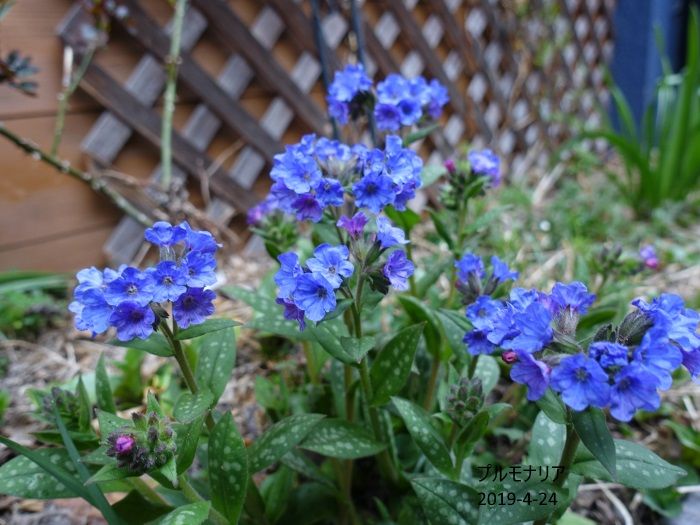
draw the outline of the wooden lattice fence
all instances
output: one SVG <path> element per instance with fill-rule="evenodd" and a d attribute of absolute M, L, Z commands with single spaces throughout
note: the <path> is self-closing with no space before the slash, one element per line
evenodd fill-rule
<path fill-rule="evenodd" d="M 377 79 L 397 70 L 410 78 L 420 74 L 441 80 L 448 88 L 451 100 L 441 127 L 422 146 L 437 163 L 463 142 L 491 146 L 507 159 L 515 173 L 547 158 L 547 153 L 572 134 L 572 128 L 598 119 L 597 107 L 607 99 L 603 76 L 612 51 L 611 19 L 615 0 L 541 0 L 527 1 L 427 0 L 368 0 L 361 4 L 361 16 L 354 32 L 350 1 L 321 3 L 320 20 L 327 75 L 358 55 L 358 42 L 369 72 Z M 173 133 L 176 186 L 185 188 L 189 179 L 199 180 L 213 195 L 205 204 L 209 219 L 224 226 L 256 202 L 255 184 L 264 178 L 274 154 L 282 150 L 283 138 L 290 128 L 328 134 L 321 82 L 323 71 L 314 30 L 310 1 L 270 0 L 265 2 L 210 0 L 192 0 L 184 25 L 178 84 L 199 101 L 185 123 Z M 82 141 L 82 150 L 97 167 L 109 168 L 135 133 L 155 147 L 159 146 L 160 116 L 157 107 L 166 80 L 161 64 L 168 56 L 170 25 L 161 25 L 146 11 L 148 1 L 122 0 L 129 14 L 122 22 L 123 37 L 143 50 L 143 56 L 125 82 L 119 82 L 95 60 L 90 65 L 80 86 L 106 109 Z M 139 251 L 142 228 L 134 220 L 123 218 L 104 248 L 112 263 L 128 262 Z M 77 6 L 69 12 L 58 31 L 65 45 L 80 49 L 75 39 L 90 17 Z M 193 51 L 203 39 L 212 39 L 228 57 L 217 74 L 196 59 Z M 223 132 L 240 145 L 226 166 L 209 153 L 210 144 Z M 266 106 L 253 112 L 240 101 L 244 92 L 257 86 L 269 96 Z M 149 176 L 157 184 L 161 173 L 159 165 Z M 148 209 L 148 199 L 135 204 Z M 289 44 L 279 54 L 282 40 Z"/>

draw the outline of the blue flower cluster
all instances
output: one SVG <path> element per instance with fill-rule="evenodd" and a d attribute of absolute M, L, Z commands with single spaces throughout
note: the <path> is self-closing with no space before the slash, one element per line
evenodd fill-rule
<path fill-rule="evenodd" d="M 125 265 L 116 270 L 108 268 L 102 271 L 94 267 L 82 270 L 77 274 L 78 284 L 74 291 L 74 299 L 68 307 L 75 315 L 75 324 L 78 329 L 92 332 L 93 336 L 106 331 L 111 327 L 116 328 L 118 339 L 125 341 L 135 338 L 148 338 L 157 326 L 157 318 L 153 305 L 172 303 L 172 314 L 179 327 L 183 328 L 204 322 L 207 317 L 213 314 L 215 293 L 207 288 L 217 282 L 215 253 L 219 246 L 210 232 L 193 230 L 186 221 L 174 227 L 166 222 L 157 222 L 145 232 L 145 239 L 160 248 L 160 261 L 156 265 L 143 270 Z"/>
<path fill-rule="evenodd" d="M 458 290 L 464 295 L 467 300 L 466 302 L 470 302 L 475 298 L 484 295 L 491 295 L 496 289 L 498 285 L 509 281 L 513 281 L 517 280 L 519 273 L 510 269 L 508 265 L 497 256 L 491 256 L 491 271 L 487 279 L 485 279 L 486 275 L 485 266 L 482 258 L 473 253 L 467 252 L 460 259 L 455 262 L 456 276 L 457 280 L 456 285 Z"/>
<path fill-rule="evenodd" d="M 489 186 L 496 187 L 500 184 L 500 159 L 492 150 L 488 149 L 482 150 L 473 150 L 468 153 L 468 159 L 472 173 L 477 176 L 490 178 Z"/>
<path fill-rule="evenodd" d="M 404 210 L 407 202 L 421 185 L 422 159 L 412 150 L 404 147 L 399 136 L 387 136 L 384 149 L 368 148 L 363 145 L 351 146 L 311 134 L 303 137 L 298 144 L 287 146 L 285 152 L 275 156 L 274 165 L 270 174 L 273 181 L 269 195 L 247 215 L 249 223 L 258 224 L 265 215 L 277 210 L 292 215 L 298 220 L 320 221 L 326 208 L 342 206 L 347 198 L 354 200 L 356 206 L 367 209 L 378 215 L 385 206 L 391 205 L 399 210 Z"/>
<path fill-rule="evenodd" d="M 381 130 L 396 132 L 403 126 L 414 126 L 426 115 L 433 119 L 439 118 L 443 108 L 449 101 L 448 91 L 441 83 L 434 79 L 429 82 L 421 76 L 412 79 L 408 79 L 398 74 L 391 74 L 377 84 L 373 112 L 377 127 Z M 359 113 L 366 97 L 372 93 L 372 81 L 367 75 L 362 65 L 347 65 L 344 70 L 336 72 L 334 79 L 329 88 L 327 99 L 329 114 L 342 124 L 346 124 L 349 119 Z"/>
<path fill-rule="evenodd" d="M 528 386 L 528 400 L 538 400 L 550 388 L 559 394 L 566 405 L 579 411 L 591 406 L 601 408 L 609 407 L 611 414 L 618 420 L 629 421 L 638 409 L 655 410 L 661 405 L 658 390 L 670 389 L 673 371 L 683 363 L 695 379 L 700 373 L 700 337 L 697 332 L 700 319 L 698 313 L 685 307 L 682 298 L 666 293 L 649 304 L 639 299 L 632 303 L 640 310 L 630 315 L 644 331 L 640 344 L 632 344 L 620 335 L 622 324 L 612 341 L 593 341 L 585 352 L 572 338 L 567 345 L 558 343 L 574 336 L 579 317 L 593 304 L 595 298 L 581 282 L 567 284 L 556 283 L 550 295 L 536 290 L 512 289 L 508 300 L 495 300 L 488 296 L 481 296 L 467 308 L 466 314 L 473 328 L 463 338 L 471 354 L 491 354 L 498 348 L 502 348 L 504 361 L 514 363 L 510 375 L 514 381 Z M 571 350 L 573 344 L 579 350 Z"/>

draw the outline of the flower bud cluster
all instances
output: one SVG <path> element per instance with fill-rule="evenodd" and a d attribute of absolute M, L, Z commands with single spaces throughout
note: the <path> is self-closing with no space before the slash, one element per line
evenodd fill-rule
<path fill-rule="evenodd" d="M 515 281 L 519 277 L 519 273 L 510 269 L 506 263 L 496 256 L 491 256 L 491 272 L 487 278 L 484 264 L 482 259 L 477 255 L 467 251 L 460 259 L 455 262 L 456 274 L 456 286 L 462 295 L 465 303 L 470 304 L 478 297 L 482 295 L 491 295 L 499 285 L 508 281 Z"/>
<path fill-rule="evenodd" d="M 176 451 L 175 436 L 174 431 L 164 418 L 152 411 L 144 415 L 136 413 L 132 415 L 134 426 L 113 432 L 107 437 L 107 455 L 116 459 L 118 468 L 123 468 L 136 475 L 147 473 L 163 466 L 174 457 Z"/>
<path fill-rule="evenodd" d="M 456 210 L 473 194 L 482 194 L 485 189 L 492 187 L 497 187 L 500 183 L 500 159 L 491 149 L 475 150 L 469 152 L 466 160 L 460 160 L 448 159 L 444 164 L 447 171 L 447 183 L 441 187 L 440 202 L 448 209 Z"/>
<path fill-rule="evenodd" d="M 450 390 L 446 398 L 446 412 L 457 426 L 464 427 L 479 411 L 482 407 L 484 402 L 482 383 L 479 378 L 473 378 L 461 377 L 457 383 L 450 386 Z"/>

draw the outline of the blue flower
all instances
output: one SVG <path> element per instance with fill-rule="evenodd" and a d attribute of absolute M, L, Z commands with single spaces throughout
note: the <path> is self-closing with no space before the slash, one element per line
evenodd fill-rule
<path fill-rule="evenodd" d="M 551 373 L 550 384 L 553 390 L 561 393 L 562 400 L 570 407 L 578 411 L 583 410 L 590 406 L 601 408 L 606 406 L 610 398 L 610 387 L 608 383 L 608 377 L 597 361 L 582 354 L 577 354 L 564 357 L 559 364 Z"/>
<path fill-rule="evenodd" d="M 395 196 L 392 180 L 386 175 L 379 173 L 368 173 L 352 186 L 357 206 L 367 208 L 377 215 L 385 206 L 393 203 Z"/>
<path fill-rule="evenodd" d="M 145 230 L 145 239 L 153 244 L 158 246 L 171 247 L 185 239 L 186 235 L 186 231 L 179 227 L 173 227 L 170 223 L 163 221 L 155 222 L 152 227 Z"/>
<path fill-rule="evenodd" d="M 333 81 L 329 87 L 328 99 L 343 102 L 350 102 L 360 92 L 368 91 L 372 86 L 372 81 L 367 75 L 362 64 L 349 64 L 341 71 L 336 71 Z"/>
<path fill-rule="evenodd" d="M 287 146 L 285 152 L 280 154 L 275 155 L 273 168 L 270 173 L 271 178 L 275 181 L 280 181 L 288 188 L 299 194 L 307 193 L 322 180 L 322 173 L 315 159 L 304 152 L 304 145 L 300 144 L 291 146 Z"/>
<path fill-rule="evenodd" d="M 114 308 L 105 301 L 103 290 L 94 288 L 85 290 L 81 293 L 76 292 L 76 299 L 70 303 L 69 310 L 76 315 L 75 320 L 76 329 L 92 332 L 93 337 L 97 334 L 105 332 L 110 327 L 110 318 Z"/>
<path fill-rule="evenodd" d="M 401 126 L 402 115 L 399 109 L 396 105 L 392 104 L 378 103 L 374 109 L 374 116 L 377 127 L 379 130 L 390 131 L 394 132 L 399 130 Z"/>
<path fill-rule="evenodd" d="M 436 79 L 431 79 L 429 86 L 429 98 L 427 106 L 427 111 L 433 119 L 437 119 L 442 112 L 442 108 L 449 102 L 449 97 L 447 88 Z"/>
<path fill-rule="evenodd" d="M 514 338 L 503 343 L 504 348 L 529 352 L 536 352 L 542 349 L 552 340 L 553 334 L 553 330 L 551 326 L 552 318 L 549 312 L 540 303 L 532 303 L 522 312 L 514 313 L 513 318 L 514 325 L 518 331 L 518 335 Z"/>
<path fill-rule="evenodd" d="M 479 279 L 483 277 L 485 273 L 482 259 L 478 256 L 472 253 L 465 253 L 462 258 L 455 262 L 455 266 L 457 269 L 457 277 L 459 281 L 467 283 L 471 275 L 472 275 Z"/>
<path fill-rule="evenodd" d="M 324 277 L 319 274 L 313 273 L 306 273 L 298 277 L 296 289 L 293 294 L 293 299 L 296 305 L 303 310 L 308 318 L 313 321 L 317 322 L 323 319 L 326 314 L 334 310 L 336 306 L 336 302 L 335 293 L 332 286 Z"/>
<path fill-rule="evenodd" d="M 420 102 L 414 99 L 404 99 L 399 102 L 398 107 L 401 117 L 401 124 L 405 126 L 410 126 L 418 122 L 422 115 L 422 111 Z"/>
<path fill-rule="evenodd" d="M 153 332 L 153 325 L 156 319 L 154 313 L 150 307 L 142 305 L 129 301 L 124 301 L 117 305 L 111 315 L 109 321 L 117 330 L 117 338 L 122 341 L 127 341 L 136 338 L 147 339 Z"/>
<path fill-rule="evenodd" d="M 292 252 L 288 252 L 277 256 L 281 266 L 273 278 L 279 289 L 278 297 L 287 298 L 293 294 L 297 284 L 297 278 L 304 273 L 299 263 L 299 258 L 297 254 Z"/>
<path fill-rule="evenodd" d="M 352 218 L 342 215 L 338 220 L 336 225 L 346 231 L 352 239 L 357 239 L 361 236 L 368 221 L 367 215 L 360 211 L 355 214 Z"/>
<path fill-rule="evenodd" d="M 414 271 L 414 265 L 406 256 L 404 250 L 395 250 L 389 254 L 387 261 L 383 268 L 383 274 L 389 281 L 392 287 L 401 291 L 409 289 L 408 280 Z"/>
<path fill-rule="evenodd" d="M 696 349 L 696 350 L 688 352 L 682 352 L 682 360 L 683 364 L 687 369 L 691 375 L 692 380 L 697 382 L 700 375 L 700 348 Z"/>
<path fill-rule="evenodd" d="M 633 361 L 654 375 L 658 381 L 656 385 L 663 390 L 670 388 L 672 384 L 672 372 L 682 364 L 683 360 L 683 352 L 670 341 L 663 327 L 654 326 L 644 336 L 640 344 L 635 350 L 633 354 Z"/>
<path fill-rule="evenodd" d="M 306 325 L 304 311 L 297 307 L 297 306 L 292 300 L 279 297 L 276 300 L 277 304 L 280 304 L 284 306 L 284 310 L 283 315 L 285 319 L 290 320 L 297 321 L 299 326 L 299 330 L 302 331 L 304 330 Z"/>
<path fill-rule="evenodd" d="M 533 289 L 528 290 L 518 287 L 511 290 L 509 297 L 509 304 L 517 311 L 523 312 L 530 304 L 539 301 L 539 294 L 537 290 Z"/>
<path fill-rule="evenodd" d="M 493 269 L 493 278 L 497 281 L 501 283 L 510 280 L 516 281 L 519 276 L 519 272 L 510 270 L 510 269 L 506 263 L 496 256 L 495 255 L 491 257 L 491 262 Z"/>
<path fill-rule="evenodd" d="M 178 300 L 173 303 L 173 316 L 179 327 L 184 329 L 190 326 L 203 323 L 207 318 L 213 314 L 215 309 L 213 304 L 216 294 L 211 290 L 199 288 L 189 288 Z"/>
<path fill-rule="evenodd" d="M 187 290 L 186 284 L 188 279 L 184 267 L 178 265 L 173 261 L 166 261 L 159 262 L 154 268 L 148 270 L 155 282 L 153 293 L 153 301 L 157 302 L 170 301 L 174 301 Z"/>
<path fill-rule="evenodd" d="M 151 275 L 132 267 L 127 267 L 121 273 L 119 277 L 109 283 L 104 293 L 105 300 L 110 305 L 115 306 L 123 302 L 132 302 L 144 307 L 153 300 L 153 295 L 155 287 L 155 282 Z"/>
<path fill-rule="evenodd" d="M 331 117 L 335 119 L 341 124 L 345 124 L 348 122 L 350 114 L 350 108 L 348 103 L 342 102 L 337 100 L 333 100 L 329 98 L 327 99 L 328 107 L 328 112 Z"/>
<path fill-rule="evenodd" d="M 686 308 L 683 300 L 679 295 L 665 293 L 656 298 L 649 304 L 638 298 L 631 302 L 653 321 L 655 327 L 663 327 L 666 331 L 667 337 L 674 342 L 685 352 L 690 352 L 700 347 L 700 337 L 697 331 L 700 315 L 693 310 Z"/>
<path fill-rule="evenodd" d="M 320 202 L 311 194 L 302 194 L 292 203 L 292 207 L 296 214 L 296 218 L 300 221 L 307 220 L 311 220 L 312 222 L 316 222 L 320 221 L 323 215 L 323 209 Z"/>
<path fill-rule="evenodd" d="M 217 243 L 214 237 L 210 232 L 202 230 L 192 230 L 187 222 L 184 222 L 176 227 L 182 229 L 186 232 L 185 243 L 188 248 L 192 251 L 196 251 L 210 254 L 214 254 L 221 245 Z"/>
<path fill-rule="evenodd" d="M 389 219 L 383 216 L 379 216 L 376 218 L 377 230 L 377 241 L 379 242 L 382 249 L 386 249 L 396 245 L 404 245 L 410 242 L 405 237 L 405 233 L 401 228 L 395 227 L 393 225 Z"/>
<path fill-rule="evenodd" d="M 255 206 L 249 209 L 246 216 L 247 225 L 258 226 L 263 220 L 263 219 L 279 208 L 279 201 L 271 195 L 269 195 Z"/>
<path fill-rule="evenodd" d="M 471 355 L 490 354 L 498 347 L 488 339 L 488 332 L 481 330 L 473 330 L 466 333 L 462 341 L 467 345 L 467 350 Z"/>
<path fill-rule="evenodd" d="M 406 97 L 410 96 L 409 91 L 409 82 L 402 76 L 395 73 L 391 73 L 382 82 L 377 83 L 377 97 L 378 103 L 385 104 L 397 104 Z"/>
<path fill-rule="evenodd" d="M 477 298 L 475 302 L 468 306 L 466 310 L 466 316 L 473 328 L 479 330 L 490 331 L 493 327 L 493 318 L 503 307 L 501 302 L 493 299 L 487 295 L 482 295 Z"/>
<path fill-rule="evenodd" d="M 589 306 L 593 304 L 596 298 L 595 294 L 590 294 L 584 284 L 580 282 L 573 282 L 569 284 L 558 283 L 553 287 L 550 297 L 552 308 L 552 313 L 555 314 L 563 310 L 567 309 L 571 312 L 581 315 L 586 313 Z"/>
<path fill-rule="evenodd" d="M 311 271 L 324 277 L 332 286 L 335 289 L 340 287 L 343 280 L 350 277 L 354 270 L 353 264 L 348 260 L 349 254 L 348 248 L 344 245 L 334 246 L 325 243 L 318 246 L 314 251 L 314 257 L 307 260 L 306 264 Z"/>
<path fill-rule="evenodd" d="M 603 368 L 608 368 L 625 366 L 629 363 L 628 354 L 628 349 L 626 346 L 616 343 L 601 341 L 593 342 L 589 347 L 589 356 L 597 360 Z"/>
<path fill-rule="evenodd" d="M 471 151 L 468 155 L 468 159 L 472 171 L 475 175 L 489 177 L 491 180 L 491 186 L 498 186 L 500 182 L 500 161 L 497 155 L 490 149 L 486 149 L 479 151 Z"/>
<path fill-rule="evenodd" d="M 184 258 L 182 262 L 187 281 L 187 286 L 192 287 L 201 288 L 215 284 L 217 280 L 216 273 L 216 260 L 212 254 L 195 251 L 192 251 Z"/>
<path fill-rule="evenodd" d="M 548 388 L 551 370 L 547 364 L 541 361 L 537 360 L 530 354 L 526 352 L 517 352 L 517 361 L 511 369 L 510 374 L 511 379 L 516 382 L 527 386 L 527 399 L 531 401 L 536 401 L 542 397 Z"/>
<path fill-rule="evenodd" d="M 642 367 L 636 364 L 630 364 L 621 369 L 614 378 L 615 382 L 610 391 L 610 412 L 612 416 L 621 421 L 630 421 L 638 409 L 654 411 L 660 407 L 660 398 L 656 390 L 656 377 Z"/>
<path fill-rule="evenodd" d="M 330 206 L 340 206 L 344 203 L 343 192 L 343 186 L 339 181 L 328 178 L 322 178 L 315 188 L 316 197 L 320 205 L 324 208 Z"/>

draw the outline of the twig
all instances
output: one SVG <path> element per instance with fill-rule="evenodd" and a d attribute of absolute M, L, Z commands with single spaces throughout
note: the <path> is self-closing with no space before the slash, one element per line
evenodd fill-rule
<path fill-rule="evenodd" d="M 611 502 L 617 511 L 623 519 L 625 525 L 634 525 L 634 520 L 631 515 L 629 511 L 620 499 L 609 489 L 605 486 L 601 486 L 601 490 L 605 495 Z"/>
<path fill-rule="evenodd" d="M 177 0 L 175 7 L 175 12 L 169 53 L 165 65 L 167 73 L 161 132 L 161 163 L 162 167 L 161 186 L 165 192 L 169 191 L 172 178 L 172 123 L 175 104 L 177 74 L 180 57 L 181 37 L 187 0 Z"/>
<path fill-rule="evenodd" d="M 59 158 L 44 151 L 34 144 L 10 131 L 0 122 L 0 135 L 6 138 L 36 159 L 41 161 L 51 166 L 61 173 L 68 175 L 88 185 L 95 191 L 107 197 L 121 210 L 144 226 L 148 227 L 152 224 L 152 220 L 147 215 L 136 208 L 118 192 L 111 188 L 100 178 L 72 167 L 68 161 Z"/>

